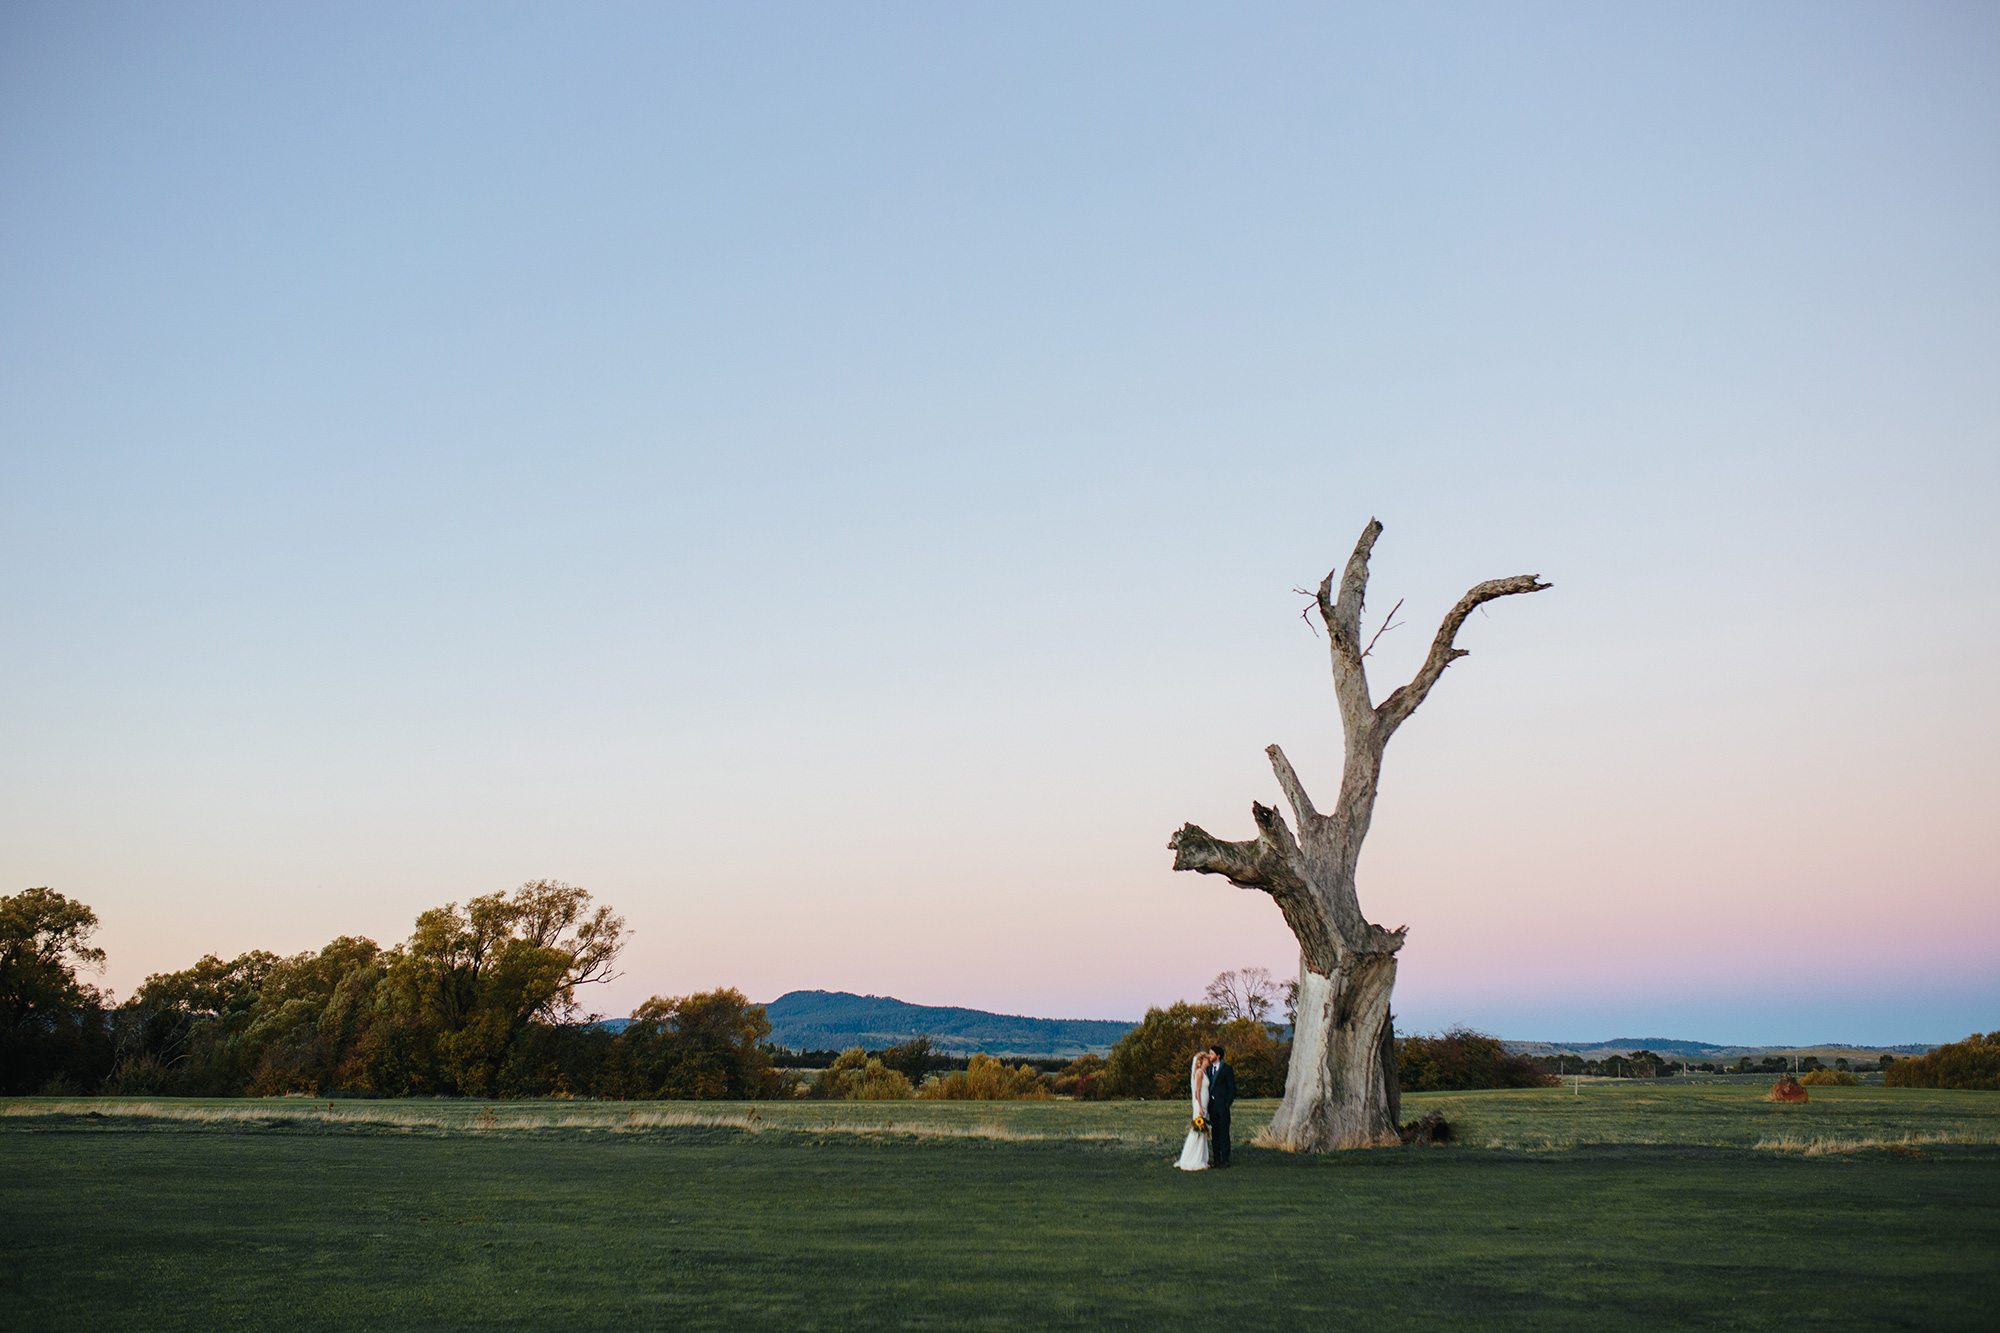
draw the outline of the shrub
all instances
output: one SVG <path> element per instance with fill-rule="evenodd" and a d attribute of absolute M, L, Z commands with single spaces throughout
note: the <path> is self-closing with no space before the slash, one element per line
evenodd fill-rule
<path fill-rule="evenodd" d="M 1553 1086 L 1558 1080 L 1544 1072 L 1529 1056 L 1508 1054 L 1497 1038 L 1459 1027 L 1438 1035 L 1413 1035 L 1398 1042 L 1398 1077 L 1402 1091 L 1448 1091 Z"/>
<path fill-rule="evenodd" d="M 1070 1097 L 1076 1100 L 1105 1100 L 1110 1096 L 1104 1077 L 1106 1062 L 1103 1058 L 1093 1054 L 1086 1054 L 1079 1057 L 1052 1077 L 1052 1088 L 1057 1095 Z"/>
<path fill-rule="evenodd" d="M 1983 1035 L 1976 1032 L 1963 1041 L 1942 1046 L 1923 1056 L 1888 1063 L 1885 1056 L 1885 1086 L 1966 1090 L 2000 1090 L 2000 1029 Z"/>
<path fill-rule="evenodd" d="M 931 1100 L 1046 1100 L 1052 1097 L 1049 1078 L 1025 1064 L 1010 1069 L 995 1057 L 976 1053 L 968 1059 L 968 1069 L 928 1080 L 916 1095 Z"/>
<path fill-rule="evenodd" d="M 1815 1086 L 1856 1086 L 1860 1081 L 1848 1070 L 1819 1068 L 1806 1073 L 1798 1080 L 1802 1085 Z"/>
<path fill-rule="evenodd" d="M 825 1070 L 820 1073 L 806 1094 L 816 1099 L 879 1101 L 909 1099 L 913 1094 L 912 1083 L 902 1072 L 887 1065 L 880 1056 L 872 1057 L 857 1045 L 846 1050 Z"/>

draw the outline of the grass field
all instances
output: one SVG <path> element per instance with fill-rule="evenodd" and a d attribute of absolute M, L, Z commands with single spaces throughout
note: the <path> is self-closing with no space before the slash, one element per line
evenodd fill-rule
<path fill-rule="evenodd" d="M 0 1328 L 698 1328 L 1691 1327 L 1993 1328 L 2000 1295 L 2000 1094 L 1821 1088 L 1803 1108 L 1758 1102 L 1761 1087 L 1585 1083 L 1581 1089 L 1408 1097 L 1406 1113 L 1440 1108 L 1466 1135 L 1462 1146 L 1302 1157 L 1238 1147 L 1239 1170 L 1188 1176 L 1169 1167 L 1184 1123 L 1178 1104 L 967 1103 L 771 1104 L 178 1101 L 0 1101 Z M 1256 1132 L 1271 1106 L 1248 1102 L 1236 1117 L 1239 1140 Z"/>

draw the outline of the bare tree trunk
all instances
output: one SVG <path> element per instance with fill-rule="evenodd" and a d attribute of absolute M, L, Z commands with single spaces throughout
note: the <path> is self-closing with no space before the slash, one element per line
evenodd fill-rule
<path fill-rule="evenodd" d="M 1266 750 L 1300 830 L 1296 839 L 1278 810 L 1253 801 L 1256 839 L 1224 843 L 1189 823 L 1169 839 L 1176 869 L 1223 875 L 1237 886 L 1270 892 L 1300 944 L 1299 997 L 1285 1098 L 1261 1141 L 1290 1150 L 1317 1151 L 1398 1142 L 1400 1103 L 1390 1002 L 1405 926 L 1391 932 L 1364 920 L 1353 883 L 1360 850 L 1371 820 L 1384 749 L 1394 732 L 1419 706 L 1448 665 L 1468 653 L 1454 645 L 1455 636 L 1470 611 L 1495 598 L 1547 589 L 1531 575 L 1493 580 L 1474 586 L 1447 614 L 1417 675 L 1377 705 L 1371 702 L 1359 632 L 1371 550 L 1383 527 L 1371 519 L 1340 576 L 1339 588 L 1331 571 L 1317 590 L 1318 608 L 1329 632 L 1335 688 L 1345 736 L 1344 774 L 1332 813 L 1319 813 L 1278 745 Z"/>

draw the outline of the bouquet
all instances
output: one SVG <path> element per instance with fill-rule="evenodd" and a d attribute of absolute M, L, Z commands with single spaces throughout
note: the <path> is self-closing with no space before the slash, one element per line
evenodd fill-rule
<path fill-rule="evenodd" d="M 1193 1132 L 1205 1135 L 1209 1133 L 1210 1127 L 1209 1122 L 1206 1117 L 1197 1115 L 1192 1118 L 1191 1125 Z"/>

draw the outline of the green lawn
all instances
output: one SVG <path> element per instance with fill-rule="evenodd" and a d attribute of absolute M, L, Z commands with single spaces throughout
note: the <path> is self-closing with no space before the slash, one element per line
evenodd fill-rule
<path fill-rule="evenodd" d="M 2000 1297 L 2000 1095 L 1819 1088 L 1805 1108 L 1759 1103 L 1757 1087 L 1587 1084 L 1570 1090 L 1411 1096 L 1407 1114 L 1436 1106 L 1465 1130 L 1465 1146 L 1301 1157 L 1239 1147 L 1239 1170 L 1188 1176 L 1170 1169 L 1184 1114 L 1176 1104 L 499 1104 L 432 1102 L 0 1102 L 0 1328 L 951 1328 L 1716 1327 L 1992 1328 Z M 1251 1102 L 1237 1118 L 1240 1137 L 1255 1131 L 1271 1107 Z"/>

